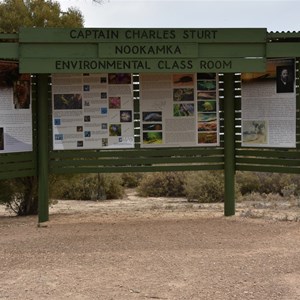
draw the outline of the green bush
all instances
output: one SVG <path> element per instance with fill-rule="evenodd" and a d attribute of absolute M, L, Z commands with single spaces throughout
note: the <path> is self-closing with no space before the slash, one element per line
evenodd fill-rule
<path fill-rule="evenodd" d="M 151 173 L 144 175 L 137 189 L 138 195 L 145 197 L 149 196 L 152 197 L 180 197 L 184 196 L 184 179 L 185 177 L 184 172 L 154 172 L 156 173 Z"/>
<path fill-rule="evenodd" d="M 243 195 L 250 194 L 254 192 L 258 193 L 260 189 L 260 180 L 257 173 L 251 172 L 237 172 L 236 175 L 236 180 L 239 185 L 241 194 Z"/>
<path fill-rule="evenodd" d="M 24 177 L 12 179 L 2 180 L 0 182 L 0 203 L 4 204 L 8 209 L 14 213 L 19 216 L 29 215 L 33 215 L 37 214 L 38 210 L 37 180 L 37 178 L 33 176 L 29 177 Z"/>
<path fill-rule="evenodd" d="M 122 185 L 127 188 L 137 188 L 140 183 L 144 175 L 144 173 L 133 173 L 129 172 L 131 173 L 122 173 L 121 176 L 123 182 Z"/>
<path fill-rule="evenodd" d="M 122 185 L 122 179 L 120 174 L 90 174 L 84 175 L 75 175 L 62 177 L 58 178 L 52 186 L 51 191 L 51 196 L 58 199 L 92 200 L 118 199 L 122 197 L 124 193 L 124 189 Z"/>
<path fill-rule="evenodd" d="M 222 202 L 224 201 L 224 176 L 222 171 L 201 171 L 197 172 L 188 172 L 187 176 L 186 176 L 184 185 L 186 197 L 187 197 L 188 201 L 195 201 L 203 203 Z M 239 195 L 239 191 L 237 188 L 236 194 Z"/>
<path fill-rule="evenodd" d="M 296 195 L 299 194 L 300 188 L 300 175 L 287 174 L 256 172 L 237 172 L 236 178 L 241 190 L 242 195 L 248 194 L 253 192 L 262 194 L 264 193 L 266 194 L 277 193 L 283 196 L 283 195 L 287 193 Z"/>

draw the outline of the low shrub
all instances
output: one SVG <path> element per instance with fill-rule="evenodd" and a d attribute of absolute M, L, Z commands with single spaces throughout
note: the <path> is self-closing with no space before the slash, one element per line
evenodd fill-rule
<path fill-rule="evenodd" d="M 242 195 L 244 195 L 255 192 L 261 194 L 265 193 L 266 194 L 277 193 L 283 196 L 288 194 L 291 195 L 295 195 L 299 194 L 300 190 L 300 176 L 291 174 L 268 173 L 260 172 L 237 172 L 236 178 L 239 185 Z"/>
<path fill-rule="evenodd" d="M 84 175 L 75 175 L 63 177 L 58 179 L 52 186 L 51 196 L 55 198 L 62 199 L 90 200 L 95 200 L 116 199 L 121 198 L 124 194 L 124 189 L 122 185 L 122 179 L 120 174 L 90 174 Z"/>
<path fill-rule="evenodd" d="M 203 203 L 222 202 L 224 201 L 224 177 L 223 172 L 219 171 L 201 171 L 197 172 L 188 172 L 187 177 L 186 175 L 184 187 L 186 196 L 188 201 L 195 201 Z M 238 189 L 236 193 L 239 193 Z"/>
<path fill-rule="evenodd" d="M 37 178 L 33 176 L 28 177 L 23 177 L 11 179 L 3 180 L 0 181 L 0 203 L 4 204 L 7 208 L 14 213 L 19 216 L 32 215 L 36 215 L 38 211 L 38 206 L 37 183 Z"/>
<path fill-rule="evenodd" d="M 123 182 L 122 185 L 127 188 L 134 188 L 138 187 L 138 186 L 143 178 L 144 174 L 145 173 L 122 173 L 121 176 Z"/>
<path fill-rule="evenodd" d="M 138 195 L 145 197 L 149 196 L 152 197 L 181 197 L 185 195 L 184 188 L 184 180 L 185 176 L 184 172 L 154 172 L 156 173 L 151 173 L 144 175 L 137 189 Z"/>

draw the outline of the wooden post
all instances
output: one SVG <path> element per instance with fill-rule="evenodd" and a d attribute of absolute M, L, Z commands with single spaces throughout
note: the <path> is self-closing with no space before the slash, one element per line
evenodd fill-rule
<path fill-rule="evenodd" d="M 234 73 L 229 73 L 224 75 L 224 156 L 225 164 L 224 168 L 225 180 L 225 189 L 224 212 L 224 216 L 231 216 L 235 214 L 235 131 L 235 127 L 234 123 L 235 119 L 234 112 L 235 114 L 234 103 Z"/>
<path fill-rule="evenodd" d="M 48 74 L 38 74 L 37 77 L 37 136 L 38 168 L 38 222 L 40 223 L 45 222 L 49 220 L 49 196 L 48 173 L 48 108 Z"/>

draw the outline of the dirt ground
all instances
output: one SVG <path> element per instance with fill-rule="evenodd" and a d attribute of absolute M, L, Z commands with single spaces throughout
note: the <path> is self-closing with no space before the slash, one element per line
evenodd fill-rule
<path fill-rule="evenodd" d="M 192 300 L 213 299 L 300 300 L 300 207 L 286 203 L 238 203 L 236 216 L 230 217 L 223 217 L 223 204 L 205 204 L 187 203 L 184 199 L 170 198 L 138 198 L 133 191 L 128 191 L 128 196 L 121 200 L 97 202 L 83 201 L 60 201 L 50 208 L 50 220 L 45 227 L 37 227 L 37 217 L 18 218 L 10 216 L 0 205 L 0 299 L 54 299 L 79 299 L 123 300 L 140 299 L 181 299 Z"/>

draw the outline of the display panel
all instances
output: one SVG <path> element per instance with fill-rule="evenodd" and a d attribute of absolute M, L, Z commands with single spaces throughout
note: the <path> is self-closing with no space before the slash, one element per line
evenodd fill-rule
<path fill-rule="evenodd" d="M 295 69 L 295 63 L 294 59 L 276 59 L 267 61 L 267 70 L 263 73 L 242 73 L 242 146 L 259 147 L 287 147 L 291 148 L 296 147 L 296 102 Z"/>
<path fill-rule="evenodd" d="M 27 152 L 32 150 L 32 121 L 31 88 L 31 78 L 29 74 L 18 74 L 18 65 L 16 62 L 4 61 L 0 61 L 0 153 Z"/>
<path fill-rule="evenodd" d="M 66 75 L 56 74 L 52 75 L 52 101 L 53 123 L 53 150 L 72 149 L 91 149 L 114 148 L 134 148 L 133 107 L 132 82 L 132 77 L 130 73 L 106 73 L 104 74 L 92 74 Z"/>
<path fill-rule="evenodd" d="M 170 73 L 166 74 L 140 74 L 140 100 L 141 122 L 141 147 L 147 148 L 156 147 L 175 147 L 210 146 L 215 146 L 219 145 L 219 109 L 218 76 L 214 73 L 191 73 L 173 74 Z"/>

